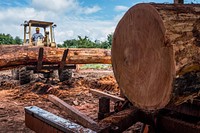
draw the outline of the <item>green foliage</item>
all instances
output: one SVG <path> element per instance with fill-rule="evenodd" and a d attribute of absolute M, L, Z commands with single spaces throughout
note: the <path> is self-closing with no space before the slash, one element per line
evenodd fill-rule
<path fill-rule="evenodd" d="M 19 38 L 21 37 L 16 36 L 14 40 L 16 42 L 13 44 L 22 44 L 22 39 Z"/>
<path fill-rule="evenodd" d="M 113 34 L 110 34 L 107 36 L 107 40 L 103 41 L 99 41 L 99 40 L 92 41 L 86 36 L 84 37 L 78 36 L 78 39 L 73 39 L 64 41 L 64 43 L 62 44 L 58 44 L 58 47 L 75 48 L 99 48 L 110 49 L 112 44 L 112 42 Z M 22 39 L 20 39 L 17 35 L 14 39 L 10 34 L 0 34 L 0 44 L 8 44 L 6 45 L 15 44 L 22 44 Z"/>
<path fill-rule="evenodd" d="M 95 69 L 104 70 L 111 69 L 112 65 L 111 67 L 111 64 L 86 64 L 82 66 L 79 68 L 83 70 L 84 69 Z"/>
<path fill-rule="evenodd" d="M 73 39 L 64 41 L 64 43 L 63 44 L 59 44 L 58 47 L 74 48 L 102 48 L 107 49 L 111 48 L 112 42 L 113 34 L 109 34 L 107 37 L 107 40 L 106 41 L 102 41 L 102 42 L 98 40 L 92 41 L 86 36 L 84 37 L 78 36 L 78 39 Z"/>
<path fill-rule="evenodd" d="M 0 34 L 0 44 L 8 44 L 6 45 L 15 44 L 22 44 L 22 40 L 17 36 L 14 38 L 9 34 Z"/>

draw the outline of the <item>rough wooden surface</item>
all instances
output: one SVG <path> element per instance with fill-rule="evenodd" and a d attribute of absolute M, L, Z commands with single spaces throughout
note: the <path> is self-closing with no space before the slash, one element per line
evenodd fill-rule
<path fill-rule="evenodd" d="M 177 4 L 152 4 L 157 10 L 163 21 L 166 31 L 165 35 L 167 44 L 169 45 L 173 45 L 175 56 L 175 65 L 176 71 L 177 71 L 187 64 L 194 62 L 199 62 L 200 60 L 200 4 L 191 4 L 187 5 Z"/>
<path fill-rule="evenodd" d="M 49 95 L 48 98 L 49 100 L 62 109 L 73 118 L 82 125 L 86 127 L 91 129 L 96 130 L 98 129 L 97 123 L 90 118 L 88 117 L 84 114 L 80 112 L 80 111 L 66 103 L 57 97 L 53 95 Z"/>
<path fill-rule="evenodd" d="M 112 54 L 112 63 L 115 76 L 120 88 L 126 97 L 136 106 L 144 110 L 156 110 L 165 107 L 176 93 L 174 93 L 174 81 L 176 77 L 176 72 L 179 72 L 181 68 L 188 64 L 188 63 L 199 62 L 200 48 L 200 5 L 191 5 L 157 4 L 139 4 L 128 10 L 128 11 L 120 21 L 115 31 L 111 54 Z M 199 87 L 197 91 L 198 94 Z"/>
<path fill-rule="evenodd" d="M 127 109 L 114 114 L 102 120 L 98 122 L 99 127 L 103 129 L 103 128 L 106 130 L 102 130 L 102 133 L 120 133 L 122 132 L 137 122 L 139 117 L 138 118 L 139 113 L 138 113 L 139 111 L 135 109 L 130 108 L 132 109 Z"/>
<path fill-rule="evenodd" d="M 113 95 L 106 93 L 105 92 L 94 89 L 90 89 L 89 92 L 100 97 L 105 97 L 111 99 L 111 100 L 116 102 L 119 101 L 125 101 L 125 99 L 124 98 Z"/>
<path fill-rule="evenodd" d="M 18 46 L 7 46 L 3 45 L 5 46 L 0 46 L 0 70 L 5 69 L 11 68 L 22 65 L 28 65 L 35 64 L 37 63 L 39 48 L 39 47 Z M 69 53 L 67 58 L 66 63 L 71 64 L 93 64 L 98 63 L 105 64 L 109 64 L 111 63 L 110 50 L 100 49 L 79 49 L 71 48 L 73 49 L 69 49 Z M 56 64 L 60 63 L 61 60 L 65 49 L 63 48 L 56 48 L 44 47 L 44 55 L 43 62 L 46 64 Z"/>
<path fill-rule="evenodd" d="M 163 21 L 165 29 L 166 29 L 165 38 L 167 45 L 173 46 L 176 76 L 174 81 L 174 85 L 172 89 L 171 99 L 170 104 L 172 103 L 176 105 L 186 102 L 190 99 L 192 100 L 200 95 L 200 89 L 199 85 L 200 77 L 199 73 L 200 69 L 200 63 L 199 65 L 200 59 L 200 4 L 163 4 L 152 4 L 157 10 Z"/>
<path fill-rule="evenodd" d="M 128 99 L 138 107 L 144 109 L 153 109 L 163 107 L 168 103 L 171 92 L 174 73 L 173 54 L 173 48 L 165 45 L 165 29 L 162 20 L 156 10 L 150 5 L 145 4 L 141 4 L 133 7 L 126 13 L 119 23 L 115 31 L 114 36 L 113 44 L 111 53 L 114 72 L 117 81 L 122 91 Z"/>

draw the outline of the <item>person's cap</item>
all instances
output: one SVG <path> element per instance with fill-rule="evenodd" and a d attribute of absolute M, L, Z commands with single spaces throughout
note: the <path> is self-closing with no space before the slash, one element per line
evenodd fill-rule
<path fill-rule="evenodd" d="M 41 29 L 38 27 L 37 26 L 36 31 Z"/>

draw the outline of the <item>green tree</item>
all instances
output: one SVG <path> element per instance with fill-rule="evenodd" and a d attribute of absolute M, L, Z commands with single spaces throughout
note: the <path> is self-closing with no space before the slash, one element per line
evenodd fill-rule
<path fill-rule="evenodd" d="M 64 41 L 64 43 L 63 44 L 59 44 L 58 47 L 74 48 L 104 48 L 106 49 L 111 48 L 112 42 L 113 34 L 110 34 L 107 36 L 107 40 L 105 41 L 98 41 L 100 40 L 91 41 L 87 36 L 83 37 L 79 36 L 78 37 L 77 39 L 73 39 Z"/>
<path fill-rule="evenodd" d="M 113 34 L 109 34 L 107 37 L 107 40 L 102 42 L 101 43 L 100 45 L 102 45 L 99 47 L 107 49 L 111 48 L 112 44 L 113 36 Z"/>
<path fill-rule="evenodd" d="M 13 39 L 13 37 L 9 34 L 3 34 L 5 33 L 2 34 L 1 32 L 0 37 L 0 44 L 8 44 L 6 45 L 15 44 L 21 44 L 22 42 L 22 41 L 19 37 L 15 37 L 15 39 Z"/>
<path fill-rule="evenodd" d="M 112 46 L 113 34 L 114 33 L 112 33 L 108 35 L 107 38 L 108 43 L 110 47 Z"/>
<path fill-rule="evenodd" d="M 72 48 L 76 48 L 78 43 L 76 39 L 71 39 L 73 40 L 68 40 L 64 41 L 64 44 L 63 42 L 62 47 Z"/>
<path fill-rule="evenodd" d="M 78 36 L 78 41 L 77 39 L 78 47 L 79 48 L 94 48 L 95 47 L 95 43 L 93 42 L 86 36 L 83 38 L 80 36 Z"/>
<path fill-rule="evenodd" d="M 22 39 L 19 38 L 21 37 L 16 36 L 14 40 L 15 40 L 15 44 L 22 44 Z"/>

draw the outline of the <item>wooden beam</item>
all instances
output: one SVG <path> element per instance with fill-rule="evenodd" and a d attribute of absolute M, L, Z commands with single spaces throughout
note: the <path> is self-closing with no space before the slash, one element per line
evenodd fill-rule
<path fill-rule="evenodd" d="M 197 123 L 193 123 L 189 122 L 179 119 L 168 116 L 163 115 L 157 118 L 157 131 L 160 132 L 164 132 L 168 133 L 172 132 L 177 133 L 179 132 L 184 133 L 199 133 L 200 131 L 200 125 Z"/>
<path fill-rule="evenodd" d="M 195 118 L 200 118 L 200 105 L 199 105 L 196 103 L 194 102 L 197 102 L 197 99 L 194 99 L 192 103 L 189 102 L 181 104 L 182 105 L 176 106 L 168 106 L 163 109 L 174 111 L 182 114 L 184 114 L 190 116 L 197 117 Z M 199 102 L 200 104 L 200 101 Z"/>
<path fill-rule="evenodd" d="M 105 97 L 101 97 L 100 99 L 99 97 L 99 109 L 98 116 L 98 120 L 103 120 L 101 119 L 105 118 L 105 115 L 110 113 L 110 99 Z"/>
<path fill-rule="evenodd" d="M 81 112 L 75 108 L 63 101 L 57 97 L 53 95 L 49 95 L 48 98 L 49 100 L 62 109 L 74 119 L 79 123 L 84 126 L 91 129 L 96 131 L 98 128 L 97 123 Z"/>
<path fill-rule="evenodd" d="M 31 106 L 29 107 L 25 107 L 25 122 L 26 126 L 37 133 L 75 133 L 88 132 L 95 133 L 95 132 L 89 129 L 85 128 L 82 126 L 70 121 L 57 116 L 53 114 L 35 106 Z"/>
<path fill-rule="evenodd" d="M 102 97 L 106 97 L 112 100 L 113 101 L 125 101 L 125 98 L 123 98 L 109 94 L 95 89 L 90 89 L 89 92 L 95 95 Z"/>
<path fill-rule="evenodd" d="M 132 109 L 127 109 L 119 112 L 108 117 L 104 119 L 99 122 L 99 126 L 101 129 L 101 131 L 99 132 L 106 133 L 119 133 L 124 131 L 135 123 L 138 122 L 138 114 L 139 110 L 135 109 L 130 108 Z"/>

